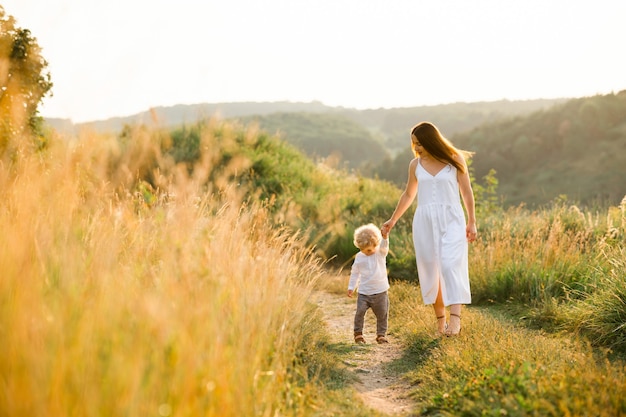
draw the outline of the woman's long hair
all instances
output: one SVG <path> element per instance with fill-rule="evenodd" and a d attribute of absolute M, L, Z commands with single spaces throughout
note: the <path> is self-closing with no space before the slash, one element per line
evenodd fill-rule
<path fill-rule="evenodd" d="M 467 160 L 475 153 L 458 149 L 446 138 L 439 131 L 436 126 L 429 122 L 421 122 L 413 127 L 411 131 L 411 142 L 414 155 L 418 156 L 415 145 L 416 139 L 426 151 L 436 159 L 442 162 L 452 164 L 456 169 L 465 174 L 465 167 L 460 160 L 453 158 L 457 155 Z"/>

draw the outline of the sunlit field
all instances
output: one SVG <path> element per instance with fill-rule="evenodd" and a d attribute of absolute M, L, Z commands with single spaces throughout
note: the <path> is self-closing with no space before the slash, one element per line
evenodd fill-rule
<path fill-rule="evenodd" d="M 522 312 L 532 325 L 583 334 L 595 345 L 609 347 L 622 354 L 626 353 L 626 197 L 620 206 L 584 211 L 573 205 L 556 202 L 549 208 L 536 211 L 514 208 L 500 214 L 494 213 L 486 217 L 482 228 L 483 238 L 472 246 L 470 271 L 475 302 L 485 305 L 498 304 Z"/>
<path fill-rule="evenodd" d="M 0 415 L 12 416 L 163 415 L 213 415 L 218 416 L 297 415 L 305 399 L 298 393 L 305 387 L 297 377 L 300 365 L 295 359 L 308 331 L 320 327 L 306 303 L 312 284 L 321 272 L 319 264 L 294 233 L 268 226 L 264 207 L 242 204 L 236 187 L 216 191 L 201 186 L 198 178 L 189 177 L 184 170 L 171 170 L 166 192 L 152 195 L 136 185 L 137 168 L 143 157 L 157 151 L 136 135 L 137 147 L 122 158 L 116 139 L 87 135 L 73 142 L 58 141 L 42 154 L 22 150 L 0 164 L 0 272 Z"/>
<path fill-rule="evenodd" d="M 404 283 L 395 283 L 390 294 L 393 307 L 392 330 L 403 335 L 407 345 L 406 354 L 402 362 L 395 364 L 398 369 L 405 372 L 414 385 L 413 396 L 422 415 L 555 416 L 613 416 L 626 415 L 626 367 L 622 361 L 609 361 L 606 350 L 594 350 L 586 340 L 573 337 L 569 332 L 561 334 L 530 330 L 495 309 L 480 307 L 465 307 L 462 314 L 463 328 L 458 338 L 433 338 L 434 324 L 432 308 L 414 302 L 421 299 L 418 288 Z"/>
<path fill-rule="evenodd" d="M 0 416 L 95 416 L 336 417 L 377 416 L 353 385 L 360 376 L 347 366 L 361 353 L 353 348 L 352 329 L 327 332 L 323 297 L 345 297 L 348 271 L 354 256 L 353 230 L 364 223 L 382 224 L 391 215 L 402 191 L 393 183 L 373 178 L 378 164 L 393 177 L 408 165 L 403 156 L 382 161 L 381 143 L 363 127 L 342 120 L 325 134 L 329 119 L 305 117 L 290 120 L 294 135 L 315 132 L 290 144 L 260 128 L 260 121 L 209 118 L 164 129 L 153 111 L 151 126 L 129 124 L 114 133 L 59 134 L 37 115 L 41 100 L 51 94 L 52 80 L 35 38 L 0 10 Z M 395 359 L 383 370 L 403 379 L 402 394 L 413 399 L 413 416 L 626 416 L 626 196 L 620 203 L 619 150 L 624 143 L 624 92 L 603 97 L 576 100 L 554 112 L 542 112 L 470 131 L 464 139 L 477 154 L 501 146 L 476 172 L 489 172 L 477 180 L 470 160 L 480 238 L 469 247 L 472 304 L 463 308 L 461 334 L 452 338 L 437 336 L 432 308 L 421 303 L 409 213 L 392 230 L 387 266 L 391 283 L 390 330 Z M 558 172 L 570 172 L 594 140 L 597 173 L 586 182 L 575 182 L 586 206 L 561 195 L 539 208 L 531 199 L 553 195 L 568 187 L 549 180 Z M 509 168 L 511 160 L 549 164 L 551 154 L 555 169 L 528 180 L 527 171 L 509 170 L 503 178 L 524 204 L 505 208 L 495 169 Z M 325 160 L 305 156 L 295 143 L 311 145 L 321 134 L 327 142 L 342 142 Z M 366 175 L 341 162 L 341 152 L 362 158 Z M 406 122 L 393 122 L 390 137 Z M 367 154 L 362 136 L 372 140 Z"/>
<path fill-rule="evenodd" d="M 369 416 L 339 366 L 352 353 L 329 345 L 320 312 L 310 298 L 314 290 L 345 293 L 345 273 L 356 250 L 351 242 L 353 228 L 365 222 L 382 223 L 392 211 L 400 191 L 389 184 L 330 169 L 312 161 L 255 128 L 212 120 L 173 132 L 129 127 L 115 137 L 86 132 L 75 138 L 50 135 L 42 145 L 32 146 L 29 138 L 11 142 L 0 163 L 0 341 L 0 416 L 170 415 L 243 416 Z M 391 365 L 389 371 L 401 373 L 413 384 L 417 411 L 422 415 L 625 415 L 626 277 L 626 205 L 585 211 L 563 201 L 538 211 L 478 204 L 481 239 L 470 248 L 470 272 L 474 304 L 464 309 L 462 335 L 454 340 L 433 337 L 432 309 L 422 305 L 414 269 L 409 216 L 405 216 L 392 233 L 389 259 L 391 284 L 390 326 L 406 354 Z M 487 191 L 476 186 L 477 197 L 485 201 Z"/>

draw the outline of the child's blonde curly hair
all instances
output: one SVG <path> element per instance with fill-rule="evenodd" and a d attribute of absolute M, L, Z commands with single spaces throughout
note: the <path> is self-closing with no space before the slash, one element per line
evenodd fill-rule
<path fill-rule="evenodd" d="M 361 249 L 365 248 L 369 246 L 377 246 L 382 239 L 382 234 L 379 228 L 375 224 L 370 223 L 359 227 L 355 230 L 353 243 L 357 248 Z"/>

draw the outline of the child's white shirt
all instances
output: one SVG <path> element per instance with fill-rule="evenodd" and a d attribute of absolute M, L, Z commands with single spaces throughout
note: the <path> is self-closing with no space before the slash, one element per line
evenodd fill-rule
<path fill-rule="evenodd" d="M 356 255 L 351 270 L 350 280 L 349 281 L 348 290 L 354 290 L 358 286 L 359 288 L 358 293 L 365 295 L 371 295 L 381 293 L 386 291 L 390 288 L 386 266 L 386 259 L 389 249 L 389 239 L 382 239 L 375 253 L 369 256 L 360 251 Z"/>

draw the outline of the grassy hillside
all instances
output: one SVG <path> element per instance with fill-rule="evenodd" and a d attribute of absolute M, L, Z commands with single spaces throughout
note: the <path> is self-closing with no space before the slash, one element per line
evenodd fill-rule
<path fill-rule="evenodd" d="M 558 327 L 586 334 L 599 344 L 609 345 L 626 352 L 626 330 L 621 325 L 622 300 L 626 301 L 625 287 L 618 277 L 626 275 L 625 265 L 622 261 L 626 236 L 626 200 L 607 209 L 583 211 L 577 206 L 558 201 L 542 210 L 534 211 L 520 207 L 507 209 L 494 203 L 489 188 L 475 181 L 478 221 L 482 238 L 472 246 L 470 271 L 473 278 L 473 298 L 479 304 L 515 305 L 514 311 L 533 318 L 532 322 L 548 328 Z M 352 242 L 352 232 L 358 225 L 369 222 L 380 224 L 390 216 L 401 190 L 388 183 L 356 176 L 321 165 L 316 165 L 290 145 L 255 129 L 215 121 L 171 132 L 171 142 L 160 139 L 161 152 L 174 158 L 174 163 L 184 163 L 195 178 L 198 163 L 211 165 L 211 174 L 207 176 L 205 168 L 200 171 L 208 186 L 224 189 L 237 183 L 245 201 L 266 203 L 274 225 L 305 234 L 308 245 L 315 245 L 317 253 L 337 266 L 347 266 L 355 252 Z M 411 232 L 411 216 L 409 212 L 398 223 L 394 231 L 392 248 L 388 263 L 391 278 L 417 282 Z M 149 182 L 155 194 L 159 194 L 159 180 L 147 175 L 144 180 Z M 154 172 L 158 167 L 158 160 L 154 160 L 155 167 L 134 168 L 133 172 Z M 603 311 L 594 316 L 591 311 Z"/>
<path fill-rule="evenodd" d="M 391 213 L 401 191 L 392 185 L 316 165 L 290 145 L 257 129 L 213 119 L 171 131 L 129 127 L 116 136 L 87 133 L 76 139 L 51 137 L 39 151 L 18 140 L 0 164 L 0 185 L 5 195 L 0 201 L 0 323 L 0 372 L 3 376 L 0 415 L 204 415 L 369 416 L 350 387 L 350 376 L 340 371 L 342 356 L 352 352 L 351 344 L 329 345 L 316 305 L 310 303 L 312 290 L 334 282 L 345 292 L 345 275 L 331 273 L 330 263 L 347 268 L 354 253 L 352 230 L 364 222 L 382 223 Z M 414 394 L 423 415 L 534 415 L 618 415 L 626 413 L 623 394 L 626 369 L 620 356 L 626 354 L 626 285 L 626 202 L 596 213 L 560 203 L 540 211 L 483 206 L 478 217 L 481 239 L 471 246 L 471 281 L 475 305 L 464 309 L 464 331 L 458 339 L 438 339 L 429 332 L 433 310 L 420 304 L 410 233 L 410 215 L 406 215 L 392 231 L 389 262 L 392 285 L 392 326 L 406 353 L 393 367 L 417 387 Z"/>
<path fill-rule="evenodd" d="M 621 258 L 626 234 L 625 202 L 606 211 L 584 213 L 577 207 L 557 202 L 542 211 L 528 211 L 522 208 L 506 210 L 493 204 L 492 197 L 479 182 L 475 182 L 479 224 L 483 238 L 473 246 L 471 272 L 474 279 L 474 298 L 477 303 L 505 304 L 512 300 L 528 315 L 537 317 L 537 321 L 549 327 L 558 326 L 589 333 L 609 344 L 626 348 L 626 329 L 613 331 L 620 322 L 619 316 L 607 313 L 614 308 L 620 310 L 619 303 L 609 302 L 596 291 L 609 288 L 616 294 L 624 294 L 624 290 L 614 278 L 626 273 L 624 264 L 613 260 Z M 230 181 L 251 185 L 252 196 L 271 202 L 277 223 L 293 230 L 307 231 L 309 243 L 316 245 L 319 254 L 339 265 L 346 265 L 355 252 L 351 239 L 352 230 L 359 225 L 370 221 L 379 224 L 386 220 L 395 206 L 400 190 L 387 183 L 352 175 L 312 163 L 295 149 L 274 137 L 252 130 L 234 135 L 239 139 L 230 143 L 220 140 L 221 131 L 228 124 L 204 134 L 211 126 L 199 127 L 200 148 L 213 149 L 217 172 L 231 172 Z M 391 277 L 416 282 L 416 273 L 411 234 L 411 215 L 403 217 L 394 231 L 392 252 L 388 261 Z M 568 314 L 569 310 L 588 311 L 598 308 L 607 310 L 600 320 L 603 324 L 587 322 L 578 315 Z M 181 131 L 175 131 L 173 137 L 184 142 L 196 136 L 187 131 L 187 139 L 178 138 Z M 604 331 L 597 332 L 594 326 L 606 326 Z M 562 304 L 563 308 L 554 311 L 554 303 Z M 217 139 L 209 139 L 218 132 Z"/>
<path fill-rule="evenodd" d="M 245 126 L 213 119 L 170 131 L 159 131 L 142 128 L 126 128 L 117 139 L 133 161 L 131 171 L 139 175 L 128 178 L 139 182 L 149 202 L 164 192 L 165 169 L 182 166 L 204 186 L 218 191 L 236 186 L 245 202 L 263 202 L 267 204 L 276 225 L 307 234 L 309 241 L 324 258 L 335 258 L 337 262 L 344 262 L 354 254 L 351 232 L 362 222 L 383 222 L 391 211 L 400 191 L 389 183 L 350 174 L 345 170 L 335 170 L 322 163 L 317 164 L 292 145 L 259 129 L 257 125 Z M 158 144 L 158 151 L 147 153 L 136 150 L 136 138 L 144 136 Z M 115 173 L 121 171 L 116 162 L 112 167 Z M 198 164 L 207 164 L 206 168 L 198 169 Z M 135 157 L 137 152 L 143 157 Z"/>

